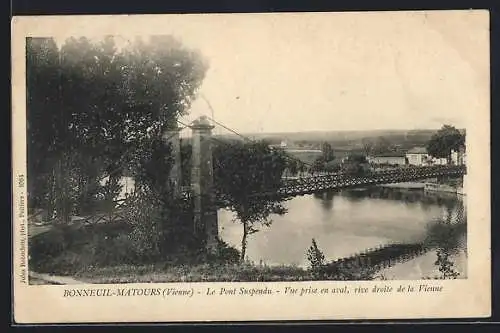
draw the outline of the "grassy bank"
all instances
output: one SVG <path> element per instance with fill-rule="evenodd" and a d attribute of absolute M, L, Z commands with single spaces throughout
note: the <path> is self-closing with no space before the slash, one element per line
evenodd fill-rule
<path fill-rule="evenodd" d="M 81 281 L 89 283 L 137 283 L 186 282 L 247 282 L 270 281 L 301 281 L 312 280 L 313 278 L 309 272 L 299 267 L 288 266 L 263 267 L 250 264 L 236 264 L 216 265 L 210 264 L 170 266 L 160 263 L 148 265 L 121 265 L 112 267 L 100 268 L 84 271 L 78 273 L 74 276 Z"/>
<path fill-rule="evenodd" d="M 149 257 L 139 256 L 136 252 L 130 236 L 130 226 L 118 223 L 113 225 L 99 225 L 79 227 L 58 227 L 30 239 L 30 270 L 39 273 L 61 276 L 70 276 L 80 281 L 90 283 L 129 283 L 152 282 L 209 282 L 220 281 L 235 282 L 280 281 L 303 281 L 320 279 L 316 271 L 291 265 L 271 266 L 254 264 L 249 262 L 239 263 L 240 252 L 221 241 L 216 253 L 210 255 L 195 253 L 191 251 L 180 249 L 174 253 L 165 253 L 158 257 Z M 350 267 L 322 272 L 321 279 L 340 280 L 370 280 L 375 272 L 370 268 Z"/>
<path fill-rule="evenodd" d="M 379 268 L 375 266 L 367 266 L 335 267 L 330 264 L 325 265 L 320 274 L 316 271 L 291 265 L 263 266 L 247 262 L 242 264 L 211 264 L 207 263 L 194 265 L 173 265 L 166 263 L 158 263 L 146 265 L 121 265 L 109 267 L 88 269 L 75 274 L 75 278 L 81 281 L 89 283 L 145 283 L 150 282 L 154 283 L 169 282 L 264 282 L 332 280 L 336 281 L 349 280 L 373 280 Z"/>

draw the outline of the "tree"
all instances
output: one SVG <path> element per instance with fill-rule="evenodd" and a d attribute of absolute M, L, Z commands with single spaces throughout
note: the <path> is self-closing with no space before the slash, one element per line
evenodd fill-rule
<path fill-rule="evenodd" d="M 451 150 L 457 150 L 465 144 L 465 135 L 458 130 L 454 127 L 449 125 L 443 125 L 443 127 L 435 133 L 427 143 L 427 150 L 430 155 L 437 158 L 447 158 L 449 162 L 451 158 Z"/>
<path fill-rule="evenodd" d="M 148 171 L 160 159 L 150 160 L 155 156 L 161 156 L 165 148 L 160 143 L 163 130 L 175 126 L 178 117 L 186 113 L 204 77 L 207 65 L 199 54 L 186 48 L 171 36 L 151 37 L 148 42 L 139 39 L 119 50 L 110 36 L 99 42 L 93 42 L 85 38 L 70 38 L 59 48 L 51 38 L 27 38 L 28 161 L 30 176 L 29 190 L 35 204 L 52 200 L 53 192 L 68 193 L 68 189 L 76 189 L 80 198 L 75 202 L 92 201 L 82 199 L 87 193 L 93 196 L 100 179 L 107 179 L 102 193 L 109 200 L 117 195 L 118 183 L 124 168 L 130 166 L 133 174 L 142 185 L 149 186 L 156 175 Z M 67 182 L 76 171 L 77 185 Z M 168 170 L 161 171 L 168 174 Z"/>
<path fill-rule="evenodd" d="M 287 166 L 286 170 L 287 170 L 290 176 L 297 176 L 297 174 L 304 172 L 305 166 L 304 162 L 301 161 L 297 159 L 292 156 L 287 156 Z"/>
<path fill-rule="evenodd" d="M 27 115 L 27 144 L 29 205 L 37 205 L 52 206 L 54 202 L 54 188 L 55 178 L 53 172 L 54 160 L 61 150 L 60 143 L 65 139 L 63 134 L 65 126 L 58 120 L 61 119 L 59 97 L 59 52 L 55 41 L 50 38 L 26 38 L 26 45 Z"/>
<path fill-rule="evenodd" d="M 324 170 L 327 172 L 338 172 L 340 169 L 340 163 L 336 160 L 332 160 L 324 164 Z"/>
<path fill-rule="evenodd" d="M 363 150 L 366 155 L 376 155 L 388 153 L 393 152 L 397 149 L 385 136 L 379 136 L 375 138 L 363 138 L 362 140 Z"/>
<path fill-rule="evenodd" d="M 351 153 L 346 159 L 343 163 L 341 168 L 343 172 L 351 174 L 359 174 L 364 172 L 368 164 L 368 162 L 365 155 L 357 153 Z"/>
<path fill-rule="evenodd" d="M 324 171 L 325 169 L 325 162 L 323 156 L 318 156 L 314 161 L 311 167 L 312 170 L 311 171 L 315 172 Z"/>
<path fill-rule="evenodd" d="M 241 261 L 245 258 L 248 236 L 258 231 L 258 223 L 269 227 L 273 221 L 269 219 L 271 214 L 286 214 L 286 209 L 281 205 L 281 199 L 257 196 L 262 193 L 276 193 L 282 183 L 282 174 L 287 166 L 287 161 L 283 151 L 271 149 L 265 142 L 245 142 L 238 141 L 231 144 L 221 144 L 216 146 L 213 151 L 214 161 L 214 181 L 216 192 L 228 201 L 228 208 L 236 214 L 238 220 L 243 226 Z"/>
<path fill-rule="evenodd" d="M 181 171 L 182 175 L 181 177 L 183 186 L 190 186 L 191 182 L 192 158 L 192 145 L 191 143 L 181 139 L 181 146 L 180 144 L 181 152 Z"/>
<path fill-rule="evenodd" d="M 394 148 L 387 138 L 382 136 L 378 136 L 380 137 L 377 137 L 372 148 L 371 153 L 376 155 L 379 154 L 383 154 L 391 152 L 395 149 Z"/>
<path fill-rule="evenodd" d="M 329 143 L 325 142 L 322 145 L 321 149 L 322 151 L 322 158 L 325 163 L 326 163 L 334 159 L 334 152 L 331 145 Z"/>
<path fill-rule="evenodd" d="M 106 210 L 114 208 L 113 201 L 121 191 L 120 179 L 123 173 L 123 166 L 121 159 L 127 147 L 124 141 L 125 135 L 121 103 L 124 100 L 121 70 L 123 64 L 115 46 L 114 40 L 109 36 L 100 42 L 93 42 L 83 37 L 78 39 L 70 38 L 62 45 L 59 54 L 61 79 L 60 77 L 61 93 L 60 98 L 73 142 L 73 147 L 66 147 L 76 152 L 78 160 L 91 161 L 87 166 L 91 168 L 95 165 L 99 165 L 99 171 L 90 173 L 89 170 L 81 170 L 80 175 L 83 184 L 100 184 L 101 179 L 105 181 L 104 185 L 100 187 L 99 194 Z M 79 196 L 93 202 L 87 196 L 86 191 L 81 191 Z M 84 95 L 86 100 L 81 100 Z"/>
<path fill-rule="evenodd" d="M 367 155 L 371 155 L 372 153 L 373 148 L 375 144 L 374 143 L 370 138 L 363 138 L 361 141 L 363 148 L 364 153 Z"/>
<path fill-rule="evenodd" d="M 322 154 L 315 159 L 311 167 L 312 171 L 333 171 L 333 167 L 335 158 L 333 149 L 329 143 L 325 142 L 321 145 Z"/>

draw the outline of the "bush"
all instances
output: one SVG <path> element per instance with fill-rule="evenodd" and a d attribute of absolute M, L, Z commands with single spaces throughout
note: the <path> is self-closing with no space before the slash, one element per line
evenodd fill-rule
<path fill-rule="evenodd" d="M 146 193 L 143 193 L 128 204 L 126 211 L 126 222 L 133 228 L 129 235 L 131 249 L 138 257 L 148 261 L 159 258 L 160 252 L 160 244 L 162 237 L 162 211 L 160 206 L 156 199 Z"/>
<path fill-rule="evenodd" d="M 240 262 L 240 258 L 241 254 L 240 251 L 235 248 L 230 246 L 225 242 L 219 239 L 218 242 L 216 251 L 212 258 L 215 263 L 232 264 L 236 264 Z"/>
<path fill-rule="evenodd" d="M 324 278 L 325 257 L 323 253 L 319 249 L 316 242 L 313 237 L 311 246 L 307 252 L 307 258 L 310 264 L 309 268 L 312 275 L 315 279 L 319 279 Z"/>
<path fill-rule="evenodd" d="M 30 269 L 41 272 L 64 274 L 71 274 L 80 270 L 85 270 L 94 266 L 116 265 L 122 263 L 137 263 L 135 254 L 132 250 L 131 240 L 128 236 L 130 232 L 129 226 L 123 223 L 110 223 L 85 226 L 57 226 L 45 233 L 35 236 L 29 240 Z"/>

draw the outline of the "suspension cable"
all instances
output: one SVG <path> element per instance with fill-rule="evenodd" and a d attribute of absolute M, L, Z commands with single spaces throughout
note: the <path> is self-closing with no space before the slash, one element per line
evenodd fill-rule
<path fill-rule="evenodd" d="M 248 137 L 242 134 L 241 134 L 234 130 L 218 122 L 212 118 L 207 116 L 207 118 L 208 118 L 218 125 L 226 129 L 236 135 L 246 140 L 251 142 L 255 142 L 255 140 Z M 293 156 L 289 154 L 285 154 L 285 157 L 290 160 L 293 160 L 301 164 L 303 164 L 310 167 L 313 167 L 313 165 L 309 163 L 305 162 L 300 159 Z"/>

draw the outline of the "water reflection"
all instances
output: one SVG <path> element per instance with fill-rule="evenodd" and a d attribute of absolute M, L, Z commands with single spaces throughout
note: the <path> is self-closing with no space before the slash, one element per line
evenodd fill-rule
<path fill-rule="evenodd" d="M 357 201 L 369 198 L 400 201 L 408 204 L 415 203 L 419 203 L 425 206 L 430 206 L 434 205 L 441 206 L 455 206 L 460 198 L 456 194 L 432 192 L 425 192 L 422 190 L 413 190 L 378 187 L 370 188 L 355 190 L 346 190 L 341 192 L 343 196 L 353 201 Z"/>
<path fill-rule="evenodd" d="M 319 199 L 321 203 L 323 208 L 328 211 L 329 209 L 330 211 L 333 207 L 333 203 L 334 197 L 337 192 L 329 191 L 328 192 L 320 193 L 313 194 L 314 198 Z"/>
<path fill-rule="evenodd" d="M 467 218 L 465 202 L 461 197 L 457 197 L 456 201 L 452 202 L 448 200 L 442 201 L 443 212 L 442 216 L 438 216 L 426 225 L 426 235 L 423 240 L 422 245 L 427 254 L 412 257 L 408 264 L 404 264 L 385 270 L 382 276 L 393 276 L 394 279 L 400 276 L 405 276 L 405 269 L 409 279 L 446 279 L 467 278 Z"/>
<path fill-rule="evenodd" d="M 429 225 L 428 230 L 428 236 L 426 240 L 427 246 L 436 248 L 436 260 L 434 263 L 444 279 L 453 279 L 464 275 L 465 271 L 461 274 L 457 269 L 457 261 L 462 251 L 466 256 L 467 250 L 467 239 L 466 235 L 467 229 L 467 221 L 463 201 L 459 199 L 455 207 L 446 207 L 446 212 L 443 218 Z"/>

